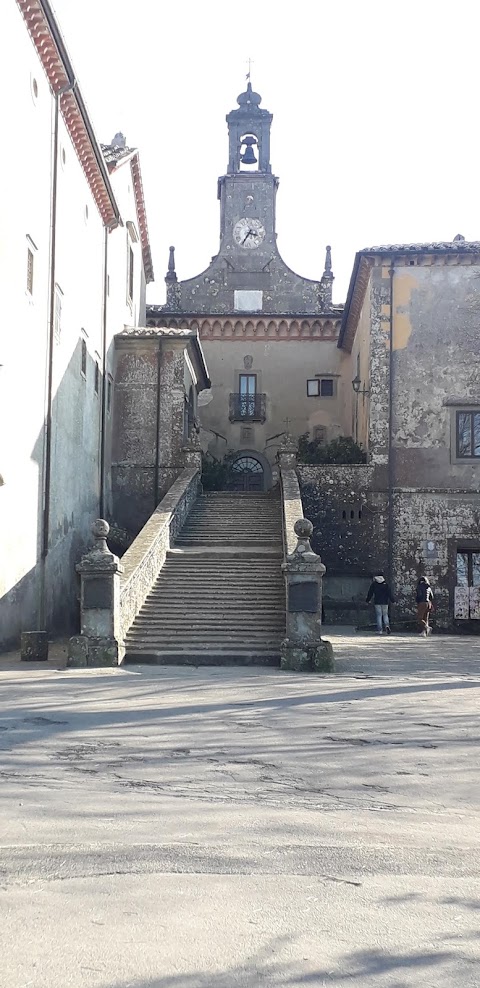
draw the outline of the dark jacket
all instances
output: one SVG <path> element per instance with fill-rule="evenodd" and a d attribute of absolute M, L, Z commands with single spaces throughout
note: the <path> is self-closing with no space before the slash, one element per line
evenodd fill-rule
<path fill-rule="evenodd" d="M 419 581 L 417 585 L 416 594 L 416 603 L 433 603 L 433 593 L 430 586 L 428 581 L 425 579 Z"/>
<path fill-rule="evenodd" d="M 385 605 L 390 602 L 394 602 L 389 586 L 385 581 L 381 582 L 373 580 L 371 584 L 367 596 L 366 601 L 368 604 L 372 598 L 375 605 Z"/>

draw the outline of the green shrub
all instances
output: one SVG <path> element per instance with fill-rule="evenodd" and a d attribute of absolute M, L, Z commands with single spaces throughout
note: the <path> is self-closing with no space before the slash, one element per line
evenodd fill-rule
<path fill-rule="evenodd" d="M 318 440 L 309 440 L 309 434 L 306 433 L 299 438 L 298 461 L 305 464 L 355 464 L 366 463 L 367 457 L 365 450 L 350 437 L 339 437 L 326 444 Z"/>
<path fill-rule="evenodd" d="M 227 453 L 223 460 L 217 458 L 208 452 L 202 453 L 202 470 L 201 479 L 204 490 L 225 490 L 228 486 L 230 476 L 233 453 Z"/>

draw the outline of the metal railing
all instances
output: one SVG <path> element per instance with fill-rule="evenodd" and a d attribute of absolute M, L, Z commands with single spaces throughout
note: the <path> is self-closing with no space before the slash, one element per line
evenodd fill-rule
<path fill-rule="evenodd" d="M 229 418 L 231 422 L 236 421 L 264 422 L 266 419 L 266 395 L 257 393 L 252 395 L 235 393 L 230 394 L 229 409 Z"/>

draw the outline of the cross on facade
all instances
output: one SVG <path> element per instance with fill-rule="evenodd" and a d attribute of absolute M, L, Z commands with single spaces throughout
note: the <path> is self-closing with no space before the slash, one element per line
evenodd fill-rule
<path fill-rule="evenodd" d="M 248 67 L 248 71 L 246 77 L 247 80 L 250 80 L 251 76 L 251 65 L 253 64 L 253 60 L 250 58 L 248 58 L 247 63 Z"/>

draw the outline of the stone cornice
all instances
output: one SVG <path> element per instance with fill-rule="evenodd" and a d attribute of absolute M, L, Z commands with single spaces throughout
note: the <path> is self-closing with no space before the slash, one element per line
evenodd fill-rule
<path fill-rule="evenodd" d="M 185 330 L 198 334 L 203 341 L 215 340 L 230 341 L 247 340 L 270 341 L 309 340 L 337 342 L 341 323 L 340 317 L 333 315 L 301 317 L 283 316 L 262 316 L 247 314 L 238 314 L 227 316 L 216 316 L 204 317 L 179 315 L 174 317 L 162 314 L 154 315 L 151 309 L 147 313 L 147 325 L 152 328 L 156 327 L 171 331 Z"/>

